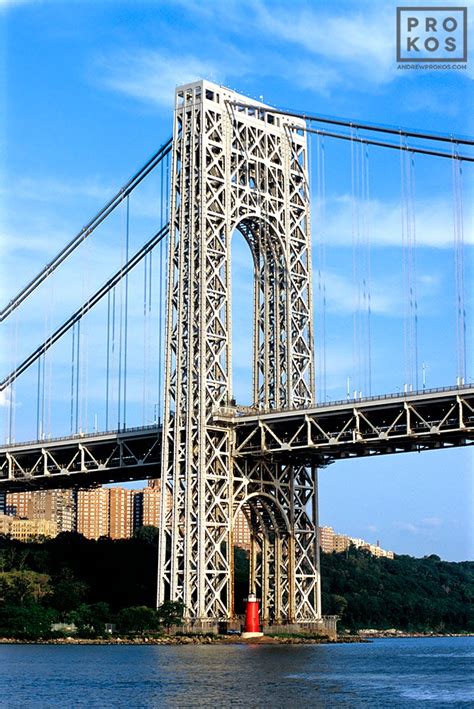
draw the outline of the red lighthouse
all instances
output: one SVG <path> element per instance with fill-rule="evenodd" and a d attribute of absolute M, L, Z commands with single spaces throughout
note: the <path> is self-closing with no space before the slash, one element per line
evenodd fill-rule
<path fill-rule="evenodd" d="M 259 613 L 259 602 L 254 594 L 252 593 L 248 596 L 246 608 L 244 632 L 242 634 L 242 638 L 260 637 L 264 634 L 260 632 Z"/>

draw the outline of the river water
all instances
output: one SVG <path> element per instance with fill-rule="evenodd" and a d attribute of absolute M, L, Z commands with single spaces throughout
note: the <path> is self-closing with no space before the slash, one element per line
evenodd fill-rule
<path fill-rule="evenodd" d="M 162 646 L 0 645 L 0 707 L 244 707 L 390 707 L 474 707 L 473 663 L 474 638 L 410 638 L 406 639 L 379 639 L 367 644 L 270 646 L 244 645 Z"/>

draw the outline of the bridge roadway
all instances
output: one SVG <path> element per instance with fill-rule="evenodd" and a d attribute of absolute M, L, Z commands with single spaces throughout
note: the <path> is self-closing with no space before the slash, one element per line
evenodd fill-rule
<path fill-rule="evenodd" d="M 249 407 L 225 407 L 213 413 L 216 425 L 234 429 L 233 452 L 235 456 L 253 458 L 264 457 L 276 461 L 326 465 L 337 459 L 445 448 L 474 444 L 474 385 L 322 404 L 308 409 L 260 411 Z M 0 491 L 13 491 L 92 486 L 105 483 L 160 478 L 161 426 L 152 426 L 101 433 L 75 435 L 62 438 L 0 446 Z"/>

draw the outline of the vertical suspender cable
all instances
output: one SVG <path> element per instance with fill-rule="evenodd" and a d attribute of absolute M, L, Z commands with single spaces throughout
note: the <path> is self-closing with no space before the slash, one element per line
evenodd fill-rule
<path fill-rule="evenodd" d="M 352 252 L 352 285 L 353 299 L 352 306 L 353 310 L 352 317 L 352 343 L 353 373 L 354 398 L 356 398 L 357 377 L 356 372 L 356 320 L 355 307 L 356 295 L 355 284 L 356 280 L 355 273 L 356 266 L 355 255 L 355 180 L 354 139 L 354 132 L 351 125 L 350 132 L 350 158 L 351 180 L 351 230 Z"/>
<path fill-rule="evenodd" d="M 411 290 L 410 294 L 411 310 L 412 346 L 412 364 L 414 372 L 414 381 L 416 391 L 419 387 L 418 360 L 418 313 L 417 290 L 417 242 L 416 227 L 415 174 L 415 167 L 414 152 L 406 156 L 410 170 L 410 211 L 411 215 L 410 224 L 411 275 Z"/>
<path fill-rule="evenodd" d="M 327 398 L 327 336 L 326 325 L 327 305 L 326 282 L 326 246 L 325 242 L 326 234 L 323 232 L 322 247 L 322 261 L 321 265 L 322 277 L 322 324 L 323 346 L 323 384 L 324 402 Z M 324 138 L 323 137 L 321 147 L 321 173 L 322 205 L 322 212 L 321 216 L 324 230 L 326 223 L 326 175 L 325 160 L 326 154 Z"/>
<path fill-rule="evenodd" d="M 354 140 L 354 134 L 351 126 L 351 180 L 352 202 L 352 237 L 353 259 L 353 291 L 354 295 L 353 324 L 353 349 L 354 371 L 355 397 L 361 394 L 362 382 L 362 357 L 361 326 L 360 320 L 361 314 L 361 278 L 360 255 L 360 160 L 359 142 Z"/>
<path fill-rule="evenodd" d="M 151 298 L 152 292 L 152 250 L 148 255 L 148 289 L 145 294 L 146 298 L 147 315 L 149 324 L 148 333 L 148 340 L 147 344 L 148 352 L 149 374 L 150 382 L 150 390 L 154 395 L 155 385 L 155 375 L 154 377 L 155 370 L 152 364 L 154 361 L 152 351 L 152 342 L 154 342 L 154 336 L 152 336 L 152 330 L 153 322 L 151 314 L 152 304 Z M 152 399 L 156 398 L 153 394 Z"/>
<path fill-rule="evenodd" d="M 39 442 L 41 434 L 40 425 L 40 392 L 41 370 L 41 357 L 38 358 L 37 377 L 37 399 L 36 422 L 36 429 L 37 427 L 36 437 Z"/>
<path fill-rule="evenodd" d="M 41 439 L 43 440 L 45 436 L 45 380 L 46 358 L 46 354 L 43 354 L 42 361 L 41 384 Z"/>
<path fill-rule="evenodd" d="M 128 279 L 128 270 L 125 276 L 125 311 L 124 318 L 125 316 L 124 333 L 124 373 L 123 396 L 123 427 L 126 428 L 126 415 L 127 393 L 127 370 L 128 348 L 128 290 L 129 286 Z M 126 233 L 125 256 L 125 262 L 128 263 L 129 257 L 129 226 L 130 222 L 129 203 L 129 195 L 127 195 L 126 202 Z"/>
<path fill-rule="evenodd" d="M 123 317 L 124 304 L 123 291 L 123 277 L 120 280 L 120 298 L 119 321 L 119 342 L 118 365 L 118 391 L 117 414 L 117 427 L 120 431 L 122 422 L 121 418 L 122 410 L 122 377 L 123 335 L 123 324 L 124 326 Z M 120 250 L 121 256 L 121 267 L 123 270 L 124 260 L 124 233 L 126 226 L 126 214 L 121 213 L 125 219 L 125 229 L 122 226 L 121 233 L 121 246 Z"/>
<path fill-rule="evenodd" d="M 13 440 L 16 440 L 16 419 L 17 415 L 16 398 L 16 380 L 11 388 L 10 393 L 10 398 L 13 423 L 11 434 L 13 436 Z M 15 320 L 15 335 L 14 339 L 15 345 L 15 368 L 17 367 L 18 359 L 18 313 L 16 313 Z M 12 440 L 11 436 L 9 440 Z"/>
<path fill-rule="evenodd" d="M 147 333 L 148 323 L 146 302 L 148 269 L 147 268 L 147 254 L 144 259 L 143 286 L 143 362 L 142 396 L 142 425 L 145 425 L 146 419 L 146 403 L 147 381 L 146 372 L 147 374 Z"/>
<path fill-rule="evenodd" d="M 406 211 L 406 270 L 407 274 L 406 293 L 408 302 L 407 323 L 408 349 L 408 353 L 409 373 L 407 383 L 409 391 L 413 386 L 413 325 L 412 321 L 413 301 L 412 256 L 411 210 L 411 186 L 410 159 L 407 152 L 404 157 L 405 171 Z"/>
<path fill-rule="evenodd" d="M 162 370 L 163 346 L 162 337 L 163 325 L 162 321 L 163 315 L 163 300 L 162 296 L 163 278 L 163 245 L 160 241 L 159 248 L 159 294 L 158 317 L 158 390 L 157 413 L 157 424 L 161 423 L 162 391 Z M 160 218 L 161 226 L 163 226 L 164 220 L 164 168 L 162 162 L 161 166 L 160 203 Z"/>
<path fill-rule="evenodd" d="M 110 337 L 111 315 L 111 294 L 109 289 L 107 296 L 107 340 L 106 363 L 106 376 L 105 409 L 105 430 L 108 431 L 109 421 L 109 398 L 110 376 Z"/>
<path fill-rule="evenodd" d="M 463 214 L 462 169 L 462 163 L 453 145 L 452 169 L 454 198 L 453 203 L 454 246 L 455 268 L 455 290 L 456 312 L 456 339 L 457 361 L 457 380 L 459 384 L 464 384 L 466 375 L 466 321 L 464 283 L 464 237 Z"/>
<path fill-rule="evenodd" d="M 116 287 L 114 286 L 112 293 L 112 333 L 111 356 L 112 381 L 114 381 L 114 376 L 116 356 L 115 346 L 116 326 L 115 322 L 116 320 Z M 112 401 L 115 396 L 115 385 L 112 388 Z"/>
<path fill-rule="evenodd" d="M 80 380 L 81 346 L 81 320 L 78 320 L 77 327 L 76 357 L 76 390 L 75 413 L 75 433 L 77 434 L 79 430 L 79 388 Z"/>
<path fill-rule="evenodd" d="M 318 348 L 320 352 L 321 360 L 318 368 L 319 376 L 320 401 L 325 401 L 327 397 L 327 371 L 326 348 L 326 255 L 325 240 L 326 236 L 325 231 L 326 196 L 325 191 L 325 149 L 324 138 L 318 135 L 317 138 L 317 163 L 318 221 L 317 225 L 318 235 L 318 308 L 319 333 L 318 338 L 321 344 Z"/>
<path fill-rule="evenodd" d="M 409 329 L 408 325 L 409 319 L 408 294 L 409 272 L 407 256 L 408 249 L 407 248 L 407 224 L 408 220 L 407 215 L 406 163 L 406 140 L 404 143 L 402 133 L 400 133 L 400 168 L 401 190 L 401 214 L 402 256 L 403 312 L 404 312 L 403 323 L 404 376 L 404 387 L 407 388 L 411 379 L 409 336 Z"/>
<path fill-rule="evenodd" d="M 462 320 L 460 328 L 461 344 L 460 348 L 461 354 L 461 362 L 460 371 L 461 383 L 464 384 L 466 380 L 466 321 L 465 298 L 465 281 L 464 258 L 464 246 L 463 191 L 463 186 L 462 182 L 463 174 L 462 162 L 457 160 L 458 170 L 458 183 L 459 205 L 459 224 L 460 246 L 460 284 L 461 304 L 460 311 Z"/>
<path fill-rule="evenodd" d="M 9 412 L 8 417 L 8 428 L 7 441 L 10 445 L 13 441 L 13 400 L 14 384 L 9 386 L 8 397 L 8 408 Z"/>
<path fill-rule="evenodd" d="M 365 238 L 364 296 L 365 300 L 364 306 L 366 317 L 366 389 L 368 396 L 372 396 L 372 353 L 371 292 L 371 231 L 372 227 L 371 220 L 370 181 L 369 158 L 369 149 L 367 143 L 365 147 L 364 174 L 364 192 L 365 214 L 365 227 L 364 225 Z"/>
<path fill-rule="evenodd" d="M 52 389 L 53 367 L 52 356 L 52 352 L 50 348 L 48 348 L 48 401 L 47 424 L 48 435 L 51 437 L 51 432 L 52 428 L 51 423 Z M 50 279 L 51 285 L 48 312 L 48 331 L 51 337 L 52 327 L 52 310 L 54 299 L 54 279 Z M 45 364 L 46 362 L 46 354 L 45 356 Z"/>
<path fill-rule="evenodd" d="M 79 410 L 80 414 L 79 429 L 82 432 L 88 432 L 88 405 L 89 383 L 89 364 L 90 322 L 88 314 L 81 317 L 82 324 L 81 371 L 79 401 L 80 399 Z M 85 301 L 90 288 L 91 256 L 90 248 L 86 248 L 84 260 L 85 266 L 85 272 L 83 272 L 82 289 L 83 287 L 83 302 Z"/>
<path fill-rule="evenodd" d="M 167 246 L 160 242 L 160 320 L 159 341 L 160 345 L 159 362 L 158 403 L 158 420 L 161 421 L 164 408 L 164 399 L 165 395 L 164 388 L 164 349 L 166 345 L 165 339 L 163 335 L 163 329 L 165 328 L 166 306 L 166 298 L 167 286 L 171 293 L 172 284 L 167 284 L 168 264 L 167 256 L 168 252 Z M 168 223 L 170 219 L 170 200 L 171 178 L 170 172 L 171 160 L 171 153 L 166 156 L 166 168 L 165 187 L 164 191 L 165 197 L 165 209 L 164 218 Z M 173 231 L 173 225 L 170 225 L 170 229 L 168 239 L 174 238 Z M 165 267 L 166 272 L 162 271 Z"/>
<path fill-rule="evenodd" d="M 16 381 L 14 381 L 7 390 L 8 419 L 8 427 L 7 431 L 8 443 L 12 443 L 16 437 L 16 408 L 14 404 L 15 396 L 15 391 Z M 14 331 L 9 340 L 14 343 L 13 347 L 11 348 L 12 360 L 12 365 L 11 369 L 15 372 L 18 361 L 18 314 L 17 312 L 15 318 Z"/>
<path fill-rule="evenodd" d="M 76 326 L 77 325 L 73 324 L 72 329 L 72 337 L 71 360 L 71 374 L 70 397 L 70 432 L 72 436 L 74 426 L 74 389 L 75 367 L 75 340 Z"/>
<path fill-rule="evenodd" d="M 414 166 L 413 154 L 405 150 L 402 158 L 403 172 L 402 176 L 403 190 L 402 200 L 404 213 L 402 234 L 404 254 L 403 253 L 404 272 L 405 322 L 406 370 L 405 384 L 407 389 L 418 388 L 418 356 L 417 331 L 418 327 L 416 261 L 416 232 L 415 209 Z"/>

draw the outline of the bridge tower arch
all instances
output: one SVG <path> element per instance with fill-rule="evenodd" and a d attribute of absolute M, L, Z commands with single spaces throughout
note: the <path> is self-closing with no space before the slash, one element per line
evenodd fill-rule
<path fill-rule="evenodd" d="M 243 461 L 233 454 L 233 429 L 216 420 L 216 412 L 232 404 L 231 292 L 230 243 L 233 230 L 238 227 L 249 243 L 254 261 L 254 339 L 253 356 L 254 406 L 264 409 L 308 407 L 314 400 L 311 268 L 308 175 L 304 123 L 261 104 L 257 108 L 241 95 L 203 80 L 177 88 L 173 139 L 164 416 L 162 460 L 162 491 L 167 490 L 173 502 L 169 511 L 164 493 L 159 543 L 158 604 L 169 598 L 185 603 L 187 618 L 204 625 L 232 617 L 233 522 L 236 509 L 246 500 L 253 532 L 265 581 L 261 589 L 264 613 L 276 606 L 281 622 L 317 622 L 321 618 L 317 540 L 317 471 L 298 463 L 278 464 L 264 457 Z M 286 529 L 278 522 L 277 510 L 285 511 Z"/>

